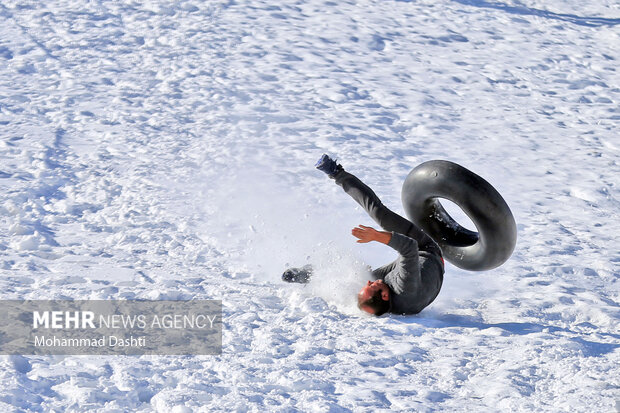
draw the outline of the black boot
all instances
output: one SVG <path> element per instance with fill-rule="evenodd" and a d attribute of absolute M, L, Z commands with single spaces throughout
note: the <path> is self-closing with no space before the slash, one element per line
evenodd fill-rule
<path fill-rule="evenodd" d="M 315 165 L 317 169 L 327 174 L 330 178 L 334 179 L 334 178 L 339 172 L 343 170 L 343 167 L 339 164 L 337 164 L 335 160 L 331 159 L 327 154 L 323 154 L 320 158 Z"/>
<path fill-rule="evenodd" d="M 292 268 L 285 271 L 282 276 L 282 280 L 287 282 L 296 283 L 308 283 L 312 274 L 313 270 L 312 265 L 307 265 L 300 268 Z"/>

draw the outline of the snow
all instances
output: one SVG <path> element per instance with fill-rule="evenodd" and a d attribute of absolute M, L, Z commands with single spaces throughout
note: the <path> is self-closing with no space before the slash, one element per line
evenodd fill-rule
<path fill-rule="evenodd" d="M 222 299 L 225 308 L 222 356 L 1 356 L 0 406 L 6 410 L 41 411 L 88 410 L 111 411 L 620 411 L 619 326 L 620 141 L 617 134 L 620 117 L 620 7 L 617 2 L 456 0 L 303 2 L 225 1 L 4 1 L 0 6 L 0 288 L 2 299 Z M 326 151 L 375 189 L 386 205 L 401 213 L 400 188 L 409 170 L 428 159 L 449 159 L 474 171 L 494 185 L 510 205 L 518 224 L 519 238 L 513 258 L 496 270 L 473 274 L 448 265 L 443 290 L 433 304 L 417 316 L 366 317 L 355 307 L 355 294 L 366 278 L 366 265 L 379 266 L 395 257 L 384 246 L 355 244 L 349 229 L 370 222 L 361 209 L 312 165 Z M 278 278 L 287 265 L 300 266 L 310 262 L 317 264 L 317 275 L 308 287 L 284 284 Z"/>

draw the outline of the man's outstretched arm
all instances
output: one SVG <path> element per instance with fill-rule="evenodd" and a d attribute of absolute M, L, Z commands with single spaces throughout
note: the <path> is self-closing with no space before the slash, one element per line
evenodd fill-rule
<path fill-rule="evenodd" d="M 369 227 L 362 225 L 360 225 L 352 230 L 352 235 L 359 239 L 356 241 L 359 243 L 367 243 L 372 241 L 376 241 L 387 245 L 390 241 L 392 237 L 392 233 L 383 231 L 378 231 L 371 227 Z"/>
<path fill-rule="evenodd" d="M 352 234 L 357 238 L 359 243 L 366 243 L 372 241 L 377 241 L 386 244 L 398 252 L 400 257 L 397 261 L 374 271 L 372 275 L 376 278 L 386 279 L 390 275 L 391 277 L 388 282 L 393 291 L 399 294 L 405 291 L 413 291 L 420 287 L 421 281 L 421 275 L 419 265 L 419 259 L 418 244 L 416 240 L 402 234 L 379 231 L 372 228 L 360 225 L 352 230 Z M 395 268 L 395 264 L 400 269 L 396 272 L 392 273 Z"/>
<path fill-rule="evenodd" d="M 409 260 L 413 258 L 417 261 L 418 257 L 418 243 L 414 239 L 402 234 L 382 231 L 378 231 L 373 228 L 362 225 L 360 225 L 352 230 L 352 235 L 358 238 L 357 243 L 367 243 L 373 241 L 380 242 L 389 246 L 397 251 L 405 259 Z"/>

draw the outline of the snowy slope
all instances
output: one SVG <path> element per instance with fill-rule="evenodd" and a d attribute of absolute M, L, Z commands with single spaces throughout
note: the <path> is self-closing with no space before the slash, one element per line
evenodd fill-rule
<path fill-rule="evenodd" d="M 619 289 L 620 178 L 620 5 L 615 1 L 496 1 L 473 0 L 268 2 L 264 1 L 6 1 L 0 4 L 0 288 L 2 299 L 222 299 L 224 303 L 224 343 L 222 356 L 180 357 L 41 357 L 1 356 L 0 407 L 8 411 L 383 411 L 616 411 L 620 410 Z M 355 308 L 355 294 L 366 278 L 365 265 L 377 266 L 395 258 L 392 251 L 379 245 L 357 245 L 349 234 L 353 225 L 371 223 L 356 204 L 312 166 L 323 151 L 331 154 L 375 189 L 385 203 L 401 213 L 400 187 L 410 169 L 428 159 L 450 159 L 485 177 L 503 194 L 518 221 L 519 239 L 513 258 L 496 270 L 473 274 L 448 265 L 443 289 L 436 302 L 417 316 L 366 317 Z M 286 265 L 317 264 L 318 274 L 308 287 L 284 285 L 278 279 Z"/>

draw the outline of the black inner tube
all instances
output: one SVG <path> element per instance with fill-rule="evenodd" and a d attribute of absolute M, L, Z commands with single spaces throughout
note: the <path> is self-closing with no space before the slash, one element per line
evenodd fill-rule
<path fill-rule="evenodd" d="M 474 271 L 489 270 L 503 264 L 510 256 L 516 244 L 517 230 L 513 215 L 503 198 L 487 181 L 465 168 L 452 162 L 440 160 L 434 160 L 422 164 L 412 170 L 403 184 L 402 198 L 404 207 L 409 219 L 431 236 L 441 247 L 446 260 L 461 268 Z M 451 217 L 440 203 L 440 199 L 446 199 L 458 205 L 468 216 L 476 227 L 477 233 L 461 226 Z"/>

